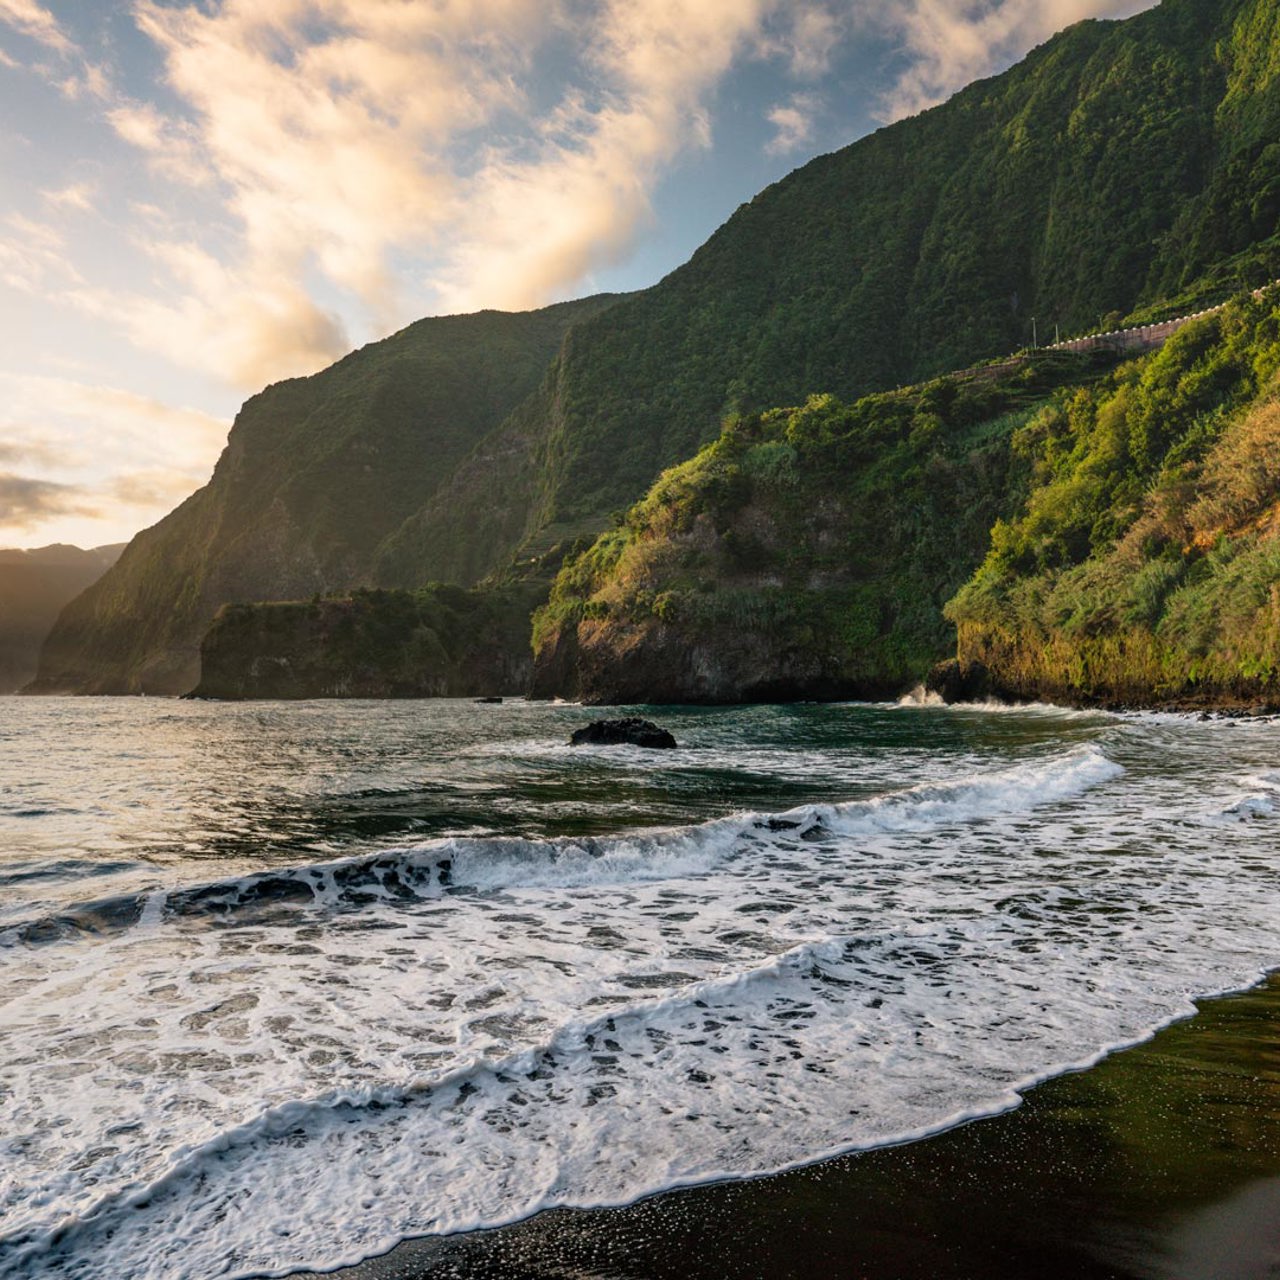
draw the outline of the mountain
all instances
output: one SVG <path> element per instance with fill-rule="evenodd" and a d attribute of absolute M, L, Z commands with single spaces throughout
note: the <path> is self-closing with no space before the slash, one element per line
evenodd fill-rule
<path fill-rule="evenodd" d="M 1280 288 L 1246 299 L 1183 330 L 1158 354 L 1129 363 L 1090 390 L 1059 395 L 1014 436 L 1014 452 L 1033 473 L 1029 492 L 1011 516 L 995 526 L 986 560 L 946 609 L 958 628 L 960 676 L 966 683 L 1003 696 L 1045 698 L 1086 704 L 1204 706 L 1280 704 Z"/>
<path fill-rule="evenodd" d="M 104 574 L 123 552 L 124 543 L 87 550 L 61 544 L 30 550 L 0 549 L 0 695 L 17 691 L 35 675 L 40 648 L 63 607 Z"/>
<path fill-rule="evenodd" d="M 1277 0 L 1166 0 L 1159 8 L 1122 23 L 1085 22 L 1063 33 L 1003 75 L 971 86 L 944 105 L 804 166 L 745 205 L 689 262 L 658 285 L 572 331 L 542 388 L 472 455 L 383 550 L 388 582 L 412 575 L 466 582 L 569 535 L 600 533 L 612 513 L 633 503 L 660 472 L 715 438 L 725 413 L 799 404 L 816 391 L 852 400 L 1028 345 L 1034 332 L 1095 330 L 1107 316 L 1177 314 L 1195 300 L 1221 300 L 1239 286 L 1280 276 L 1280 95 L 1277 91 Z"/>
<path fill-rule="evenodd" d="M 755 414 L 823 392 L 850 402 L 1026 345 L 1034 329 L 1091 330 L 1103 316 L 1160 317 L 1280 275 L 1280 0 L 1170 0 L 1126 22 L 1083 22 L 1056 37 L 1005 74 L 971 86 L 943 105 L 808 164 L 740 209 L 685 266 L 642 294 L 503 321 L 546 328 L 549 341 L 530 349 L 523 381 L 459 341 L 458 361 L 476 360 L 492 374 L 487 397 L 463 377 L 439 393 L 430 377 L 392 379 L 390 415 L 366 411 L 365 368 L 391 362 L 380 343 L 313 378 L 280 385 L 245 405 L 211 486 L 132 545 L 113 574 L 63 615 L 43 654 L 38 688 L 177 690 L 193 682 L 199 632 L 225 601 L 296 597 L 368 583 L 415 589 L 435 580 L 470 585 L 538 557 L 553 569 L 565 547 L 600 534 L 667 469 L 718 438 L 726 414 Z M 500 322 L 485 316 L 422 322 L 425 341 Z M 440 445 L 422 423 L 466 422 Z"/>
<path fill-rule="evenodd" d="M 209 483 L 156 525 L 134 538 L 113 571 L 65 609 L 44 648 L 32 692 L 183 693 L 198 682 L 200 640 L 221 606 L 230 602 L 303 598 L 371 583 L 378 544 L 444 482 L 462 457 L 537 386 L 570 324 L 608 308 L 616 299 L 603 296 L 518 315 L 492 313 L 422 320 L 383 341 L 365 347 L 317 375 L 275 384 L 243 405 Z"/>
<path fill-rule="evenodd" d="M 845 404 L 830 396 L 814 397 L 802 407 L 734 418 L 693 460 L 667 471 L 617 528 L 565 564 L 535 621 L 536 691 L 600 703 L 729 703 L 896 695 L 954 650 L 954 633 L 943 617 L 942 607 L 982 561 L 994 521 L 1015 511 L 1025 497 L 1028 470 L 1010 450 L 1009 440 L 1062 394 L 1060 386 L 1088 387 L 1116 357 L 1106 354 L 1046 353 L 1008 369 L 981 370 Z"/>

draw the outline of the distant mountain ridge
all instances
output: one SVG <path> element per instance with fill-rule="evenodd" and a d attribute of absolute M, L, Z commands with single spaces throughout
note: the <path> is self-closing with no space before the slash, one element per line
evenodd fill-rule
<path fill-rule="evenodd" d="M 35 676 L 41 646 L 62 609 L 82 591 L 96 581 L 116 562 L 126 545 L 122 543 L 86 550 L 62 543 L 35 549 L 0 549 L 0 694 L 15 693 Z"/>
<path fill-rule="evenodd" d="M 826 391 L 850 401 L 1026 345 L 1034 321 L 1072 333 L 1095 328 L 1102 313 L 1156 320 L 1280 274 L 1280 0 L 1170 0 L 1126 22 L 1086 22 L 1070 28 L 1003 75 L 972 85 L 944 105 L 810 163 L 741 208 L 684 266 L 644 293 L 528 313 L 428 320 L 313 377 L 275 386 L 245 405 L 211 485 L 133 543 L 115 570 L 65 612 L 43 652 L 39 690 L 180 692 L 194 684 L 200 636 L 220 604 L 377 586 L 415 588 L 435 580 L 470 585 L 541 556 L 549 577 L 567 548 L 602 531 L 668 468 L 718 437 L 725 414 L 757 412 Z"/>

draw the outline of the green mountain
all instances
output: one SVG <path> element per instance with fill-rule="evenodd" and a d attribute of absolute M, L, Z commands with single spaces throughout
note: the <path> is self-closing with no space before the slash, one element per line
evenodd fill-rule
<path fill-rule="evenodd" d="M 1066 31 L 1002 76 L 970 86 L 945 105 L 806 165 L 747 204 L 684 266 L 658 285 L 574 330 L 543 385 L 385 547 L 388 581 L 410 575 L 470 582 L 505 563 L 516 547 L 535 554 L 566 535 L 601 532 L 611 513 L 634 502 L 660 472 L 715 438 L 724 414 L 800 403 L 817 391 L 846 399 L 920 380 L 1029 343 L 1037 320 L 1040 333 L 1092 331 L 1107 316 L 1172 314 L 1280 274 L 1280 94 L 1277 90 L 1277 0 L 1166 0 L 1159 8 L 1123 23 L 1085 22 Z"/>
<path fill-rule="evenodd" d="M 312 379 L 276 386 L 245 406 L 212 485 L 132 545 L 116 571 L 64 615 L 44 651 L 39 688 L 175 690 L 193 682 L 198 634 L 223 602 L 307 595 L 371 582 L 414 589 L 436 580 L 468 585 L 539 557 L 553 567 L 567 544 L 602 533 L 661 473 L 719 438 L 726 414 L 754 415 L 826 392 L 848 403 L 1025 345 L 1033 330 L 1088 331 L 1103 317 L 1170 314 L 1280 275 L 1280 0 L 1171 0 L 1126 22 L 1082 22 L 1003 75 L 971 86 L 946 104 L 811 163 L 745 205 L 684 267 L 641 295 L 503 321 L 556 331 L 529 356 L 519 395 L 506 361 L 485 355 L 494 316 L 423 322 L 422 337 L 467 332 L 452 360 L 482 365 L 490 380 L 458 378 L 445 396 L 429 377 L 387 378 L 392 413 L 371 413 L 364 369 L 390 363 L 379 343 Z"/>
<path fill-rule="evenodd" d="M 959 658 L 964 675 L 998 694 L 1110 705 L 1280 703 L 1280 289 L 1261 298 L 1244 300 L 1183 330 L 1160 353 L 1129 363 L 1094 388 L 1058 395 L 1014 436 L 1013 450 L 1034 475 L 1029 493 L 1009 520 L 996 524 L 984 563 L 946 610 L 959 629 Z"/>
<path fill-rule="evenodd" d="M 125 544 L 105 546 L 91 550 L 60 544 L 32 550 L 0 549 L 0 694 L 14 693 L 35 676 L 40 648 L 62 609 L 86 588 L 99 579 L 119 557 Z"/>
<path fill-rule="evenodd" d="M 200 641 L 217 611 L 228 602 L 304 598 L 372 583 L 378 546 L 441 485 L 462 458 L 537 386 L 570 324 L 606 309 L 615 299 L 603 296 L 515 316 L 494 312 L 419 321 L 394 336 L 361 349 L 317 375 L 275 384 L 245 403 L 210 482 L 162 521 L 134 538 L 113 571 L 66 608 L 44 647 L 33 692 L 183 693 L 198 682 Z"/>
<path fill-rule="evenodd" d="M 954 633 L 941 614 L 945 603 L 983 559 L 993 522 L 1017 509 L 1025 495 L 1028 470 L 1009 448 L 1010 438 L 1062 394 L 1059 385 L 1088 386 L 1115 357 L 1047 353 L 993 376 L 980 371 L 845 404 L 830 396 L 814 397 L 801 408 L 733 418 L 712 445 L 664 475 L 619 526 L 566 564 L 553 586 L 550 602 L 535 616 L 536 691 L 598 703 L 643 702 L 694 703 L 868 697 L 899 693 L 954 650 Z"/>

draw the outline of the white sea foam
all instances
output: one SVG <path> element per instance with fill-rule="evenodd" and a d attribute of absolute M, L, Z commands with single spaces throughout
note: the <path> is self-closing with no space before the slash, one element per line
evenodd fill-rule
<path fill-rule="evenodd" d="M 502 1224 L 552 1204 L 615 1204 L 667 1186 L 776 1169 L 831 1153 L 915 1136 L 1012 1105 L 1025 1084 L 1141 1037 L 1189 1009 L 1190 995 L 1241 986 L 1276 959 L 1277 849 L 1259 844 L 1246 824 L 1214 824 L 1242 780 L 1270 795 L 1255 769 L 1208 775 L 1172 729 L 1136 733 L 1121 725 L 1105 741 L 852 802 L 737 815 L 698 826 L 587 840 L 451 840 L 159 893 L 90 917 L 118 922 L 113 929 L 35 927 L 0 955 L 0 1014 L 10 1046 L 0 1077 L 0 1276 L 148 1280 L 273 1274 L 358 1260 L 412 1234 Z M 1270 748 L 1253 734 L 1230 742 L 1242 759 Z"/>

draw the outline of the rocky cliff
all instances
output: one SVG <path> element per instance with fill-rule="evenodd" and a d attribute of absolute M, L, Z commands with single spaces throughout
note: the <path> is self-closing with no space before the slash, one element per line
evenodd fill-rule
<path fill-rule="evenodd" d="M 766 701 L 886 696 L 917 682 L 955 643 L 941 607 L 984 556 L 992 524 L 1020 502 L 1026 471 L 1012 456 L 1008 441 L 1063 384 L 1085 387 L 1109 359 L 1102 355 L 1043 355 L 997 378 L 952 378 L 847 404 L 822 396 L 797 409 L 740 417 L 692 461 L 667 472 L 619 526 L 565 564 L 535 622 L 535 692 L 576 697 L 592 703 Z"/>
<path fill-rule="evenodd" d="M 461 458 L 537 386 L 570 324 L 610 306 L 613 298 L 597 298 L 518 315 L 491 313 L 420 321 L 394 336 L 361 349 L 318 375 L 277 384 L 245 403 L 210 482 L 157 525 L 136 536 L 110 574 L 66 608 L 45 645 L 34 692 L 183 693 L 198 682 L 200 640 L 218 610 L 226 603 L 300 598 L 374 583 L 379 544 L 443 484 Z"/>
<path fill-rule="evenodd" d="M 479 592 L 444 585 L 413 592 L 364 589 L 344 597 L 298 602 L 227 606 L 219 613 L 202 644 L 202 677 L 192 696 L 211 698 L 401 698 L 491 696 L 526 692 L 533 667 L 528 644 L 529 614 L 542 588 L 515 587 Z"/>

